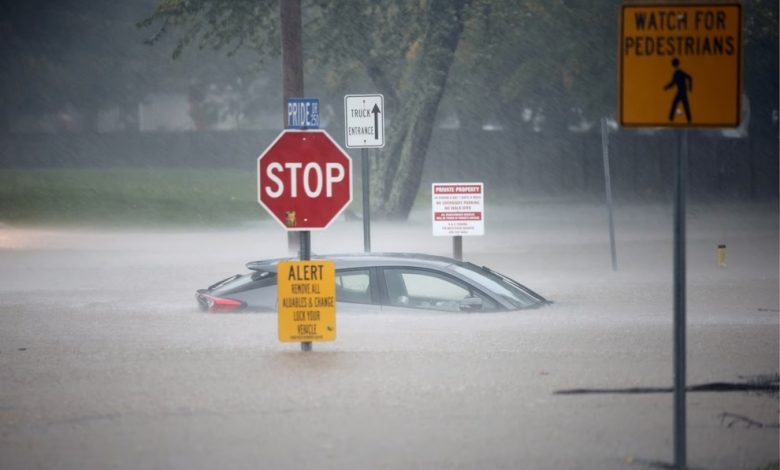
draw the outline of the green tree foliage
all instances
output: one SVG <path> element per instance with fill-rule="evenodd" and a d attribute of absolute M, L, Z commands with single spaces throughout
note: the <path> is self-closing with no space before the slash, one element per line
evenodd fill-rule
<path fill-rule="evenodd" d="M 376 90 L 385 95 L 390 115 L 398 117 L 391 120 L 386 151 L 390 157 L 379 160 L 372 170 L 372 208 L 377 217 L 406 218 L 416 195 L 436 115 L 463 28 L 467 0 L 431 0 L 424 2 L 393 0 L 382 2 L 313 0 L 304 4 L 304 49 L 306 57 L 318 59 L 316 66 L 339 64 L 332 68 L 331 80 L 337 82 L 347 79 L 344 74 L 357 69 L 372 82 Z M 270 0 L 256 2 L 228 0 L 163 0 L 144 25 L 158 27 L 162 34 L 173 25 L 179 41 L 172 54 L 177 57 L 186 46 L 227 48 L 232 53 L 245 45 L 256 51 L 259 57 L 280 54 L 278 3 Z"/>
<path fill-rule="evenodd" d="M 444 92 L 465 22 L 469 0 L 434 0 L 423 2 L 393 0 L 384 2 L 347 1 L 339 2 L 320 1 L 316 3 L 319 31 L 322 36 L 315 47 L 318 56 L 336 60 L 347 58 L 357 62 L 379 92 L 383 93 L 389 105 L 391 120 L 385 157 L 375 160 L 371 173 L 372 212 L 379 217 L 394 219 L 405 219 L 410 211 L 419 187 L 422 171 L 438 108 Z"/>
<path fill-rule="evenodd" d="M 160 0 L 153 15 L 140 22 L 139 26 L 158 27 L 157 32 L 149 39 L 148 43 L 154 43 L 163 38 L 169 28 L 175 28 L 178 40 L 173 52 L 173 58 L 178 58 L 186 46 L 194 46 L 201 49 L 227 50 L 227 54 L 232 56 L 244 46 L 257 52 L 260 58 L 269 55 L 278 55 L 280 51 L 278 0 L 238 0 Z"/>

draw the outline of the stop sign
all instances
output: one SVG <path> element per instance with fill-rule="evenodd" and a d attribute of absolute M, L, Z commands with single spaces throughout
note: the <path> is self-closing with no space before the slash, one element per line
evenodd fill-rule
<path fill-rule="evenodd" d="M 326 132 L 319 130 L 284 130 L 258 159 L 258 201 L 287 230 L 309 230 L 326 228 L 352 200 L 352 163 L 350 158 Z"/>

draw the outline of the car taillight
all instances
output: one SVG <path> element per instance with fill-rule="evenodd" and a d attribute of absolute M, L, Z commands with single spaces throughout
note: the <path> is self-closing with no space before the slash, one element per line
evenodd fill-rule
<path fill-rule="evenodd" d="M 220 313 L 237 311 L 245 307 L 244 303 L 240 301 L 232 299 L 224 298 L 203 294 L 202 295 L 208 306 L 208 312 Z"/>

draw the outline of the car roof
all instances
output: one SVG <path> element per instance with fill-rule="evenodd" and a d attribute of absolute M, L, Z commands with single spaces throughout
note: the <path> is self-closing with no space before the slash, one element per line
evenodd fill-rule
<path fill-rule="evenodd" d="M 452 258 L 440 256 L 412 253 L 357 253 L 351 254 L 313 255 L 311 260 L 331 260 L 335 262 L 337 269 L 384 266 L 403 266 L 445 269 L 454 264 L 464 264 Z M 284 261 L 297 261 L 297 258 L 280 258 L 247 262 L 246 267 L 251 270 L 260 271 L 276 272 L 278 263 Z"/>

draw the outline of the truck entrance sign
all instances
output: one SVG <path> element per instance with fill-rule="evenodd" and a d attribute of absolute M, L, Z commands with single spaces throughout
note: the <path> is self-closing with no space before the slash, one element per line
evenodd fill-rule
<path fill-rule="evenodd" d="M 630 127 L 737 127 L 740 121 L 742 85 L 741 64 L 742 16 L 740 3 L 671 3 L 630 3 L 622 5 L 620 16 L 619 75 L 619 103 L 620 125 Z"/>
<path fill-rule="evenodd" d="M 433 236 L 477 236 L 484 235 L 484 188 L 483 183 L 432 183 L 432 210 Z"/>
<path fill-rule="evenodd" d="M 316 260 L 296 261 L 280 262 L 277 269 L 278 329 L 279 341 L 286 342 L 334 341 L 336 337 L 335 265 L 333 261 Z"/>
<path fill-rule="evenodd" d="M 346 95 L 344 99 L 345 107 L 345 142 L 347 148 L 381 148 L 385 146 L 384 127 L 384 101 L 382 94 L 367 95 Z"/>
<path fill-rule="evenodd" d="M 306 131 L 284 130 L 258 159 L 258 201 L 287 231 L 301 231 L 326 228 L 352 200 L 352 163 L 350 158 L 324 130 L 312 130 Z"/>

